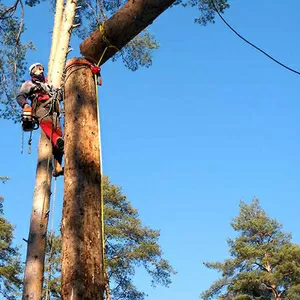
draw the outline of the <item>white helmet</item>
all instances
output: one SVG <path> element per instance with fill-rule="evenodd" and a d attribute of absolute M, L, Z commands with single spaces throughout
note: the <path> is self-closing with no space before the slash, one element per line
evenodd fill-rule
<path fill-rule="evenodd" d="M 37 66 L 42 66 L 44 69 L 44 67 L 41 63 L 37 62 L 33 64 L 29 67 L 29 72 L 31 73 L 33 69 Z"/>

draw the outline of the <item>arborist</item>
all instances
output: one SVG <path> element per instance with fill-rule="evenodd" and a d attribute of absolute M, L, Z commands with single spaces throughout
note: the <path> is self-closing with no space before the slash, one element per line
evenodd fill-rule
<path fill-rule="evenodd" d="M 33 116 L 38 120 L 39 125 L 48 138 L 51 142 L 53 147 L 54 165 L 53 176 L 55 177 L 63 175 L 63 171 L 62 162 L 64 150 L 64 140 L 62 136 L 62 131 L 59 119 L 59 114 L 60 106 L 59 102 L 63 100 L 63 94 L 61 89 L 57 89 L 47 83 L 44 74 L 44 66 L 40 63 L 34 63 L 29 68 L 31 79 L 24 82 L 19 89 L 16 99 L 18 103 L 23 109 L 23 111 L 31 108 Z M 30 100 L 30 103 L 27 101 Z"/>

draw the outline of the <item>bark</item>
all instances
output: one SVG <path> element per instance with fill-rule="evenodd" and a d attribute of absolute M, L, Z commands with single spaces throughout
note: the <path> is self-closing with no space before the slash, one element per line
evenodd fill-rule
<path fill-rule="evenodd" d="M 108 45 L 110 44 L 120 49 L 126 45 L 131 40 L 149 25 L 164 11 L 176 1 L 174 0 L 129 0 L 120 10 L 103 24 L 104 34 L 99 29 L 94 32 L 84 41 L 80 44 L 80 51 L 83 56 L 94 63 L 98 63 L 101 55 Z M 114 55 L 118 50 L 114 48 L 108 48 L 101 62 L 101 65 Z"/>
<path fill-rule="evenodd" d="M 53 29 L 52 38 L 51 48 L 48 66 L 48 72 L 49 76 L 48 78 L 49 82 L 52 82 L 52 77 L 51 79 L 52 74 L 52 70 L 54 63 L 55 59 L 55 55 L 56 55 L 59 43 L 59 38 L 61 31 L 63 18 L 64 8 L 64 0 L 56 0 L 56 9 L 55 13 Z"/>
<path fill-rule="evenodd" d="M 73 25 L 76 9 L 77 0 L 67 0 L 65 5 L 63 18 L 63 22 L 61 26 L 61 30 L 57 36 L 58 42 L 55 50 L 54 51 L 55 54 L 53 59 L 53 63 L 52 67 L 52 71 L 50 75 L 51 82 L 55 87 L 59 87 L 61 83 L 63 73 L 69 46 L 70 38 L 72 31 Z M 51 43 L 55 43 L 54 39 Z"/>
<path fill-rule="evenodd" d="M 64 196 L 62 230 L 62 299 L 83 300 L 102 300 L 105 286 L 104 277 L 101 219 L 101 186 L 99 136 L 95 84 L 90 67 L 79 65 L 88 61 L 74 58 L 68 61 L 67 65 L 73 62 L 77 63 L 66 72 L 65 95 L 65 135 L 66 139 L 65 152 L 65 172 L 64 183 L 65 187 Z"/>
<path fill-rule="evenodd" d="M 30 226 L 27 249 L 26 263 L 24 273 L 24 286 L 22 299 L 41 300 L 43 279 L 47 228 L 48 224 L 48 217 L 50 193 L 52 166 L 51 160 L 52 156 L 52 148 L 50 142 L 44 134 L 42 134 L 40 139 L 38 157 L 38 161 L 36 173 L 36 179 Z"/>

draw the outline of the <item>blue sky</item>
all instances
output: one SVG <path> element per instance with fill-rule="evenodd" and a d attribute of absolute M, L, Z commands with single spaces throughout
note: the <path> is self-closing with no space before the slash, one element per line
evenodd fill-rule
<path fill-rule="evenodd" d="M 299 76 L 279 66 L 235 36 L 217 16 L 215 24 L 210 24 L 205 27 L 192 23 L 198 10 L 176 7 L 165 12 L 149 28 L 162 47 L 154 53 L 153 67 L 132 72 L 126 69 L 121 63 L 108 62 L 102 67 L 103 85 L 100 89 L 101 124 L 103 155 L 103 170 L 113 183 L 119 185 L 134 207 L 138 209 L 143 224 L 161 231 L 160 244 L 165 256 L 178 273 L 169 288 L 151 288 L 149 279 L 142 271 L 138 271 L 136 280 L 137 286 L 147 293 L 149 300 L 161 300 L 198 299 L 200 295 L 219 275 L 205 268 L 201 262 L 223 260 L 229 256 L 226 238 L 235 236 L 229 222 L 238 214 L 238 204 L 241 199 L 249 203 L 256 196 L 268 214 L 282 223 L 285 231 L 293 233 L 293 242 L 300 243 L 298 210 L 299 212 L 300 150 L 299 135 L 300 129 Z M 299 55 L 300 49 L 299 35 L 300 27 L 299 18 L 300 2 L 296 0 L 268 0 L 238 1 L 230 1 L 231 8 L 224 15 L 228 22 L 245 37 L 285 64 L 300 71 Z M 5 217 L 15 225 L 16 243 L 25 246 L 21 238 L 27 238 L 28 234 L 36 167 L 38 133 L 34 134 L 32 154 L 21 153 L 21 130 L 19 125 L 0 119 L 0 125 L 6 141 L 0 149 L 0 176 L 10 176 L 11 180 L 0 188 L 0 194 L 5 197 Z M 28 66 L 37 60 L 47 65 L 51 39 L 52 21 L 47 10 L 37 8 L 28 12 L 25 38 L 36 43 L 37 51 L 28 54 Z M 57 180 L 57 192 L 54 218 L 55 224 L 59 224 L 63 190 L 63 178 Z M 33 34 L 33 20 L 42 10 L 43 16 Z M 78 44 L 74 44 L 70 57 L 79 55 Z"/>

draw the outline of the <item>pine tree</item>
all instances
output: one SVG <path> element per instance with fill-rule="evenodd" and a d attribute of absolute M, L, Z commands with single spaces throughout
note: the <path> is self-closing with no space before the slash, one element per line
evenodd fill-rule
<path fill-rule="evenodd" d="M 13 232 L 14 228 L 12 224 L 4 218 L 3 203 L 4 199 L 0 195 L 0 294 L 6 299 L 16 299 L 19 294 L 22 283 L 20 276 L 22 272 L 22 266 L 21 264 L 19 248 L 13 245 Z M 2 177 L 1 175 L 0 180 L 4 182 L 9 179 L 6 177 Z"/>
<path fill-rule="evenodd" d="M 233 219 L 231 226 L 238 233 L 238 237 L 234 239 L 228 239 L 229 251 L 232 257 L 222 262 L 208 263 L 204 263 L 208 268 L 216 270 L 222 274 L 221 278 L 214 282 L 209 289 L 201 294 L 201 298 L 206 300 L 215 299 L 218 295 L 220 300 L 248 300 L 252 299 L 269 300 L 295 300 L 300 299 L 300 246 L 291 242 L 291 234 L 283 233 L 282 226 L 276 219 L 270 219 L 260 205 L 259 200 L 255 199 L 249 205 L 242 201 L 240 203 L 240 209 L 239 216 Z"/>

